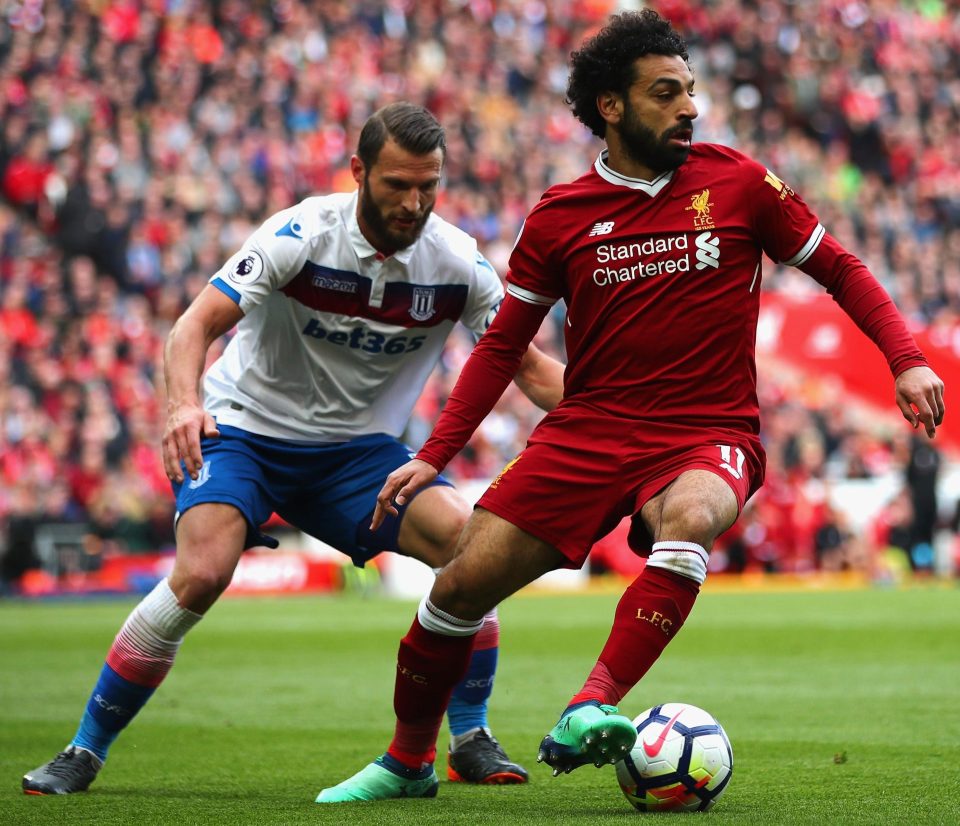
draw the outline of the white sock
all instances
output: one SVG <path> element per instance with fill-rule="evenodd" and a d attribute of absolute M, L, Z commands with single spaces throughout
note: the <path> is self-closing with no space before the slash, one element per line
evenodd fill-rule
<path fill-rule="evenodd" d="M 708 553 L 701 545 L 691 542 L 670 540 L 654 543 L 651 554 L 647 561 L 647 566 L 656 567 L 668 570 L 690 579 L 702 585 L 707 574 Z"/>
<path fill-rule="evenodd" d="M 486 727 L 477 727 L 458 735 L 451 734 L 450 743 L 450 751 L 454 752 L 464 744 L 471 740 L 482 730 L 492 736 L 491 730 Z"/>

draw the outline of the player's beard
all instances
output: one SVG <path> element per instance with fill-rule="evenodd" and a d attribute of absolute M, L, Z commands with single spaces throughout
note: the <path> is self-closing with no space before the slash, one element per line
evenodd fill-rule
<path fill-rule="evenodd" d="M 686 120 L 666 130 L 659 136 L 640 121 L 635 109 L 626 101 L 623 118 L 618 129 L 624 150 L 631 159 L 659 173 L 678 168 L 685 162 L 690 150 L 690 146 L 678 146 L 670 144 L 670 139 L 678 133 L 686 131 L 692 132 L 692 121 Z"/>
<path fill-rule="evenodd" d="M 408 230 L 396 231 L 390 227 L 388 217 L 380 205 L 370 194 L 368 176 L 359 194 L 359 211 L 367 230 L 375 237 L 368 239 L 378 251 L 387 254 L 411 246 L 420 235 L 432 211 L 432 206 L 417 216 L 413 225 Z"/>

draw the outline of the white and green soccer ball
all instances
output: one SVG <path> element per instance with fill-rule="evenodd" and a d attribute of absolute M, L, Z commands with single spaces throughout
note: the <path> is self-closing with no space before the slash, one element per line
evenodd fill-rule
<path fill-rule="evenodd" d="M 616 763 L 616 774 L 622 791 L 631 804 L 641 811 L 705 811 L 711 808 L 727 786 L 733 771 L 733 752 L 727 735 L 714 717 L 702 709 L 686 703 L 666 703 L 649 709 L 632 720 L 639 735 L 635 745 L 627 756 Z"/>

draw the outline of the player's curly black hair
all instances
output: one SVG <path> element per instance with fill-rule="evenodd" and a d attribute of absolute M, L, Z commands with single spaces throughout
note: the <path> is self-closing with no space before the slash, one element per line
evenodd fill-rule
<path fill-rule="evenodd" d="M 572 108 L 573 114 L 598 137 L 605 137 L 606 123 L 597 109 L 597 98 L 601 93 L 610 91 L 625 94 L 634 77 L 634 61 L 647 54 L 676 55 L 689 62 L 686 43 L 667 20 L 651 9 L 644 9 L 639 12 L 627 12 L 612 16 L 607 25 L 571 55 L 571 69 L 566 94 L 566 101 Z"/>

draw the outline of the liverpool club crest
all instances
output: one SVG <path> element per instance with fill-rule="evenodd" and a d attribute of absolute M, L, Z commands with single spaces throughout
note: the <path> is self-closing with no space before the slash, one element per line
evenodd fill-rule
<path fill-rule="evenodd" d="M 699 194 L 691 196 L 691 205 L 684 208 L 687 211 L 695 210 L 696 214 L 693 223 L 696 230 L 710 229 L 714 229 L 715 225 L 710 214 L 713 203 L 709 200 L 710 196 L 710 189 L 704 189 Z"/>

